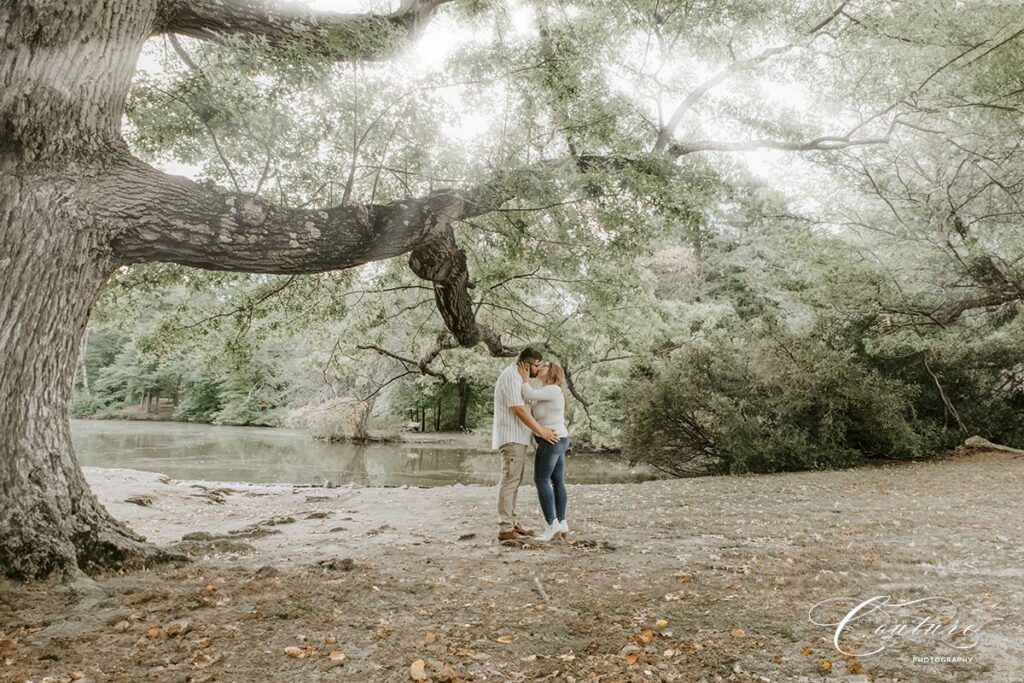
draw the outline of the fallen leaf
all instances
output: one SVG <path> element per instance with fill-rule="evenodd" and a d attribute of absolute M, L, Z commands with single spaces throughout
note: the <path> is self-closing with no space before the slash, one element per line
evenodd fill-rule
<path fill-rule="evenodd" d="M 655 624 L 657 628 L 662 629 L 668 626 L 668 621 L 664 619 L 658 619 Z"/>
<path fill-rule="evenodd" d="M 636 663 L 638 659 L 639 655 L 636 653 L 631 653 L 626 656 L 627 663 L 631 665 Z"/>
<path fill-rule="evenodd" d="M 306 657 L 306 651 L 302 648 L 295 646 L 291 646 L 284 649 L 285 654 L 291 657 L 301 659 Z"/>
<path fill-rule="evenodd" d="M 152 626 L 147 630 L 146 635 L 148 638 L 153 639 L 159 637 L 162 633 L 160 628 L 156 626 Z"/>
<path fill-rule="evenodd" d="M 741 629 L 734 629 L 730 631 L 730 635 L 735 638 L 743 638 L 746 636 L 745 632 Z"/>
<path fill-rule="evenodd" d="M 804 646 L 801 650 L 801 654 L 805 656 L 809 656 L 812 652 L 812 648 L 809 646 Z"/>
<path fill-rule="evenodd" d="M 831 669 L 832 665 L 830 661 L 826 660 L 821 663 L 821 669 L 823 670 L 827 670 Z"/>
<path fill-rule="evenodd" d="M 646 629 L 638 636 L 643 645 L 647 645 L 652 640 L 653 636 L 653 631 L 650 629 Z"/>
<path fill-rule="evenodd" d="M 185 634 L 191 629 L 190 621 L 183 619 L 173 621 L 164 627 L 164 631 L 168 637 L 172 637 Z"/>
<path fill-rule="evenodd" d="M 425 671 L 425 662 L 422 660 L 416 660 L 410 665 L 409 674 L 410 678 L 417 681 L 426 680 L 427 677 Z"/>
<path fill-rule="evenodd" d="M 865 671 L 864 667 L 858 662 L 852 662 L 847 666 L 848 673 L 855 675 L 858 674 L 863 674 Z"/>
<path fill-rule="evenodd" d="M 514 642 L 514 637 L 510 635 L 502 636 L 495 639 L 498 643 L 508 644 Z"/>

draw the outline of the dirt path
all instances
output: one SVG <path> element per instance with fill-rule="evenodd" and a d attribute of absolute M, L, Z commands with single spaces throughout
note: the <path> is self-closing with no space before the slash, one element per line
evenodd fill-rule
<path fill-rule="evenodd" d="M 0 582 L 0 680 L 203 681 L 407 681 L 421 675 L 432 680 L 497 681 L 1018 681 L 1023 680 L 1024 460 L 1005 453 L 982 453 L 932 462 L 844 471 L 660 481 L 641 484 L 570 487 L 572 543 L 502 547 L 493 540 L 494 490 L 462 486 L 428 489 L 325 489 L 170 482 L 156 475 L 124 470 L 86 470 L 91 483 L 112 512 L 157 543 L 168 544 L 197 533 L 177 546 L 198 558 L 193 564 L 98 578 L 99 592 Z M 836 619 L 859 602 L 881 594 L 899 601 L 943 597 L 919 604 L 947 628 L 999 618 L 980 631 L 940 639 L 934 630 L 899 639 L 874 636 L 868 619 L 853 622 L 841 637 L 843 647 L 863 654 L 883 645 L 885 651 L 865 657 L 842 656 L 831 643 L 835 628 L 811 624 L 807 613 L 819 601 L 846 596 L 848 604 L 832 609 Z M 536 510 L 532 489 L 524 487 L 521 506 Z M 953 656 L 971 661 L 933 662 L 921 658 Z M 891 609 L 892 624 L 904 617 Z"/>

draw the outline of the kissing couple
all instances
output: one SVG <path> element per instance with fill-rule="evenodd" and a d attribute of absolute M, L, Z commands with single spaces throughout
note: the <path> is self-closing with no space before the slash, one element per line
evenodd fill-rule
<path fill-rule="evenodd" d="M 566 519 L 567 494 L 564 482 L 564 462 L 569 443 L 569 435 L 565 423 L 565 412 L 568 402 L 568 393 L 564 370 L 556 362 L 543 362 L 540 352 L 528 347 L 520 352 L 516 361 L 504 369 L 496 381 L 494 397 L 494 417 L 492 431 L 492 450 L 499 450 L 501 457 L 501 475 L 498 487 L 499 542 L 525 537 L 546 542 L 556 538 L 565 538 L 569 531 Z M 529 450 L 534 449 L 534 480 L 545 523 L 540 535 L 520 524 L 516 515 L 517 492 L 523 478 Z M 540 386 L 535 387 L 528 383 L 530 379 L 538 379 Z"/>

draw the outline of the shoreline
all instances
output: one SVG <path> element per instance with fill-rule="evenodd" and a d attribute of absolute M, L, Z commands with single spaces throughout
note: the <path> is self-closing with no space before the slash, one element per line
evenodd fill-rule
<path fill-rule="evenodd" d="M 339 439 L 333 441 L 317 437 L 308 429 L 281 426 L 216 424 L 203 422 L 194 422 L 160 418 L 149 419 L 118 415 L 116 416 L 72 416 L 71 421 L 106 423 L 151 424 L 173 425 L 234 429 L 270 430 L 283 434 L 296 434 L 325 444 L 380 445 L 402 444 L 442 449 L 461 449 L 491 452 L 489 445 L 490 431 L 480 429 L 467 432 L 414 432 L 371 430 L 369 439 L 362 441 Z M 595 449 L 582 447 L 574 452 L 591 456 L 622 456 L 622 449 Z"/>

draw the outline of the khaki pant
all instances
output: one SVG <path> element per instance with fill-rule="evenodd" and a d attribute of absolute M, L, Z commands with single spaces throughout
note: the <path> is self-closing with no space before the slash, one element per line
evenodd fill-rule
<path fill-rule="evenodd" d="M 516 443 L 504 443 L 499 449 L 502 463 L 501 476 L 498 487 L 498 500 L 499 532 L 512 531 L 518 523 L 515 511 L 518 490 L 523 478 L 527 459 L 528 445 Z"/>

